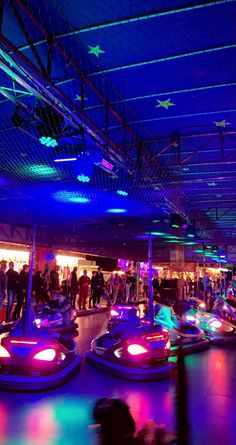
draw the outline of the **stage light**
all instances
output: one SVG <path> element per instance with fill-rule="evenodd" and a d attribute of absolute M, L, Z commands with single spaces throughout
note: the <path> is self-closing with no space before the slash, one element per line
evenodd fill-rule
<path fill-rule="evenodd" d="M 112 208 L 114 209 L 109 209 L 105 212 L 110 213 L 119 214 L 127 212 L 127 211 L 126 209 L 116 208 Z"/>
<path fill-rule="evenodd" d="M 122 196 L 128 196 L 128 192 L 127 192 L 123 190 L 117 190 L 117 194 L 121 195 Z"/>
<path fill-rule="evenodd" d="M 104 168 L 106 170 L 110 172 L 112 171 L 114 166 L 108 161 L 106 159 L 102 159 L 101 163 L 100 161 L 100 166 Z"/>
<path fill-rule="evenodd" d="M 189 234 L 188 232 L 187 237 L 192 238 L 194 238 L 194 234 L 190 233 Z"/>
<path fill-rule="evenodd" d="M 174 228 L 178 228 L 181 227 L 177 224 L 172 224 L 171 227 Z"/>
<path fill-rule="evenodd" d="M 64 119 L 54 108 L 49 105 L 43 107 L 39 105 L 35 108 L 35 113 L 40 121 L 37 126 L 39 134 L 39 140 L 42 145 L 49 147 L 56 147 L 58 144 L 58 139 L 60 138 L 62 131 L 61 127 Z"/>
<path fill-rule="evenodd" d="M 58 144 L 57 140 L 49 136 L 48 137 L 44 136 L 40 137 L 39 136 L 39 140 L 41 144 L 46 146 L 49 147 L 56 147 Z"/>
<path fill-rule="evenodd" d="M 90 177 L 82 174 L 81 174 L 77 176 L 77 180 L 84 183 L 88 183 L 90 181 Z"/>
<path fill-rule="evenodd" d="M 88 183 L 91 179 L 91 177 L 93 173 L 93 161 L 91 157 L 87 154 L 84 155 L 80 157 L 75 165 L 75 172 L 77 180 L 84 183 Z"/>

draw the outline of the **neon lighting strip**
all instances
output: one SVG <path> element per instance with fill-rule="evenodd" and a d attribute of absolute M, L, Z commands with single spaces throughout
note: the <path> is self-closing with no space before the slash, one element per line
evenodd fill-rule
<path fill-rule="evenodd" d="M 122 20 L 113 21 L 95 25 L 90 27 L 86 27 L 66 33 L 61 34 L 54 37 L 58 39 L 67 37 L 96 30 L 118 26 L 131 23 L 140 22 L 142 21 L 169 15 L 191 11 L 205 8 L 213 6 L 214 7 L 218 5 L 230 3 L 234 2 L 236 0 L 219 0 L 218 2 L 214 1 L 197 5 L 189 6 L 177 9 L 173 9 L 168 11 L 162 11 L 154 13 L 146 14 L 142 16 L 139 16 L 121 19 Z M 47 42 L 45 38 L 34 43 L 34 45 L 39 45 Z M 29 44 L 21 47 L 18 50 L 23 51 L 30 48 Z"/>
<path fill-rule="evenodd" d="M 218 110 L 209 112 L 205 112 L 189 114 L 172 116 L 156 118 L 149 119 L 137 121 L 132 121 L 127 123 L 127 125 L 138 124 L 142 124 L 142 123 L 158 121 L 164 120 L 175 119 L 190 117 L 200 116 L 209 115 L 219 114 L 228 113 L 234 113 L 236 110 L 236 109 L 232 109 L 228 110 Z M 115 126 L 109 127 L 109 130 L 117 129 L 123 127 L 116 125 L 118 126 Z M 192 164 L 186 164 L 187 166 Z"/>
<path fill-rule="evenodd" d="M 35 344 L 35 345 L 39 342 L 31 341 L 24 341 L 12 340 L 9 342 L 16 344 Z"/>
<path fill-rule="evenodd" d="M 215 52 L 227 49 L 231 49 L 236 47 L 236 44 L 230 44 L 232 45 L 227 45 L 223 46 L 210 48 L 202 50 L 197 50 L 192 52 L 174 55 L 175 56 L 161 57 L 163 58 L 154 59 L 142 62 L 139 62 L 127 65 L 123 65 L 115 67 L 102 70 L 88 74 L 88 77 L 90 77 L 106 73 L 118 71 L 142 66 L 149 65 L 157 63 L 189 57 L 201 54 L 203 54 Z"/>
<path fill-rule="evenodd" d="M 162 97 L 167 95 L 178 94 L 186 93 L 191 92 L 208 90 L 212 89 L 236 86 L 236 82 L 231 82 L 233 83 L 228 83 L 212 85 L 207 86 L 197 87 L 187 89 L 177 90 L 168 91 L 164 91 L 160 93 L 155 93 L 147 95 L 140 96 L 127 98 L 128 99 L 124 99 L 117 101 L 111 102 L 111 104 L 114 104 L 139 100 L 151 98 Z M 88 107 L 88 109 L 91 109 L 97 107 L 102 107 L 104 106 L 99 104 L 94 107 Z"/>
<path fill-rule="evenodd" d="M 54 162 L 66 162 L 75 161 L 78 159 L 75 157 L 71 158 L 63 158 L 59 159 L 61 158 L 55 159 L 54 158 Z"/>

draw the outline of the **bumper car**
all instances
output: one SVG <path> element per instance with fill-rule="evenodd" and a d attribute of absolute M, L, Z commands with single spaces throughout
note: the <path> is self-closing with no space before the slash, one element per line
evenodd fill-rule
<path fill-rule="evenodd" d="M 157 380 L 171 376 L 176 366 L 175 361 L 169 359 L 170 355 L 170 344 L 168 332 L 160 326 L 145 326 L 141 325 L 140 321 L 136 316 L 136 309 L 135 312 L 136 323 L 132 323 L 129 317 L 128 321 L 112 327 L 111 331 L 91 341 L 91 350 L 87 353 L 86 357 L 89 363 L 117 377 L 134 381 L 146 381 Z"/>
<path fill-rule="evenodd" d="M 171 344 L 171 352 L 173 356 L 181 344 L 183 354 L 189 354 L 200 351 L 206 349 L 209 345 L 209 339 L 204 338 L 204 334 L 203 330 L 189 319 L 183 320 L 179 317 L 172 313 L 171 307 L 161 305 L 160 303 L 155 306 L 155 321 L 160 324 L 169 331 L 170 338 Z"/>
<path fill-rule="evenodd" d="M 0 388 L 11 390 L 25 390 L 34 391 L 50 389 L 59 386 L 67 381 L 76 371 L 80 363 L 80 356 L 77 355 L 76 345 L 73 340 L 61 337 L 54 338 L 46 328 L 38 328 L 31 322 L 26 334 L 24 328 L 25 315 L 23 314 L 22 318 L 17 322 L 10 334 L 2 334 L 0 341 Z"/>
<path fill-rule="evenodd" d="M 79 325 L 75 322 L 76 316 L 77 318 L 77 313 L 76 309 L 68 308 L 68 310 L 62 313 L 59 311 L 52 311 L 50 307 L 46 307 L 41 310 L 36 316 L 34 322 L 38 328 L 42 327 L 49 329 L 50 332 L 61 333 L 63 334 L 71 332 L 77 329 Z"/>
<path fill-rule="evenodd" d="M 131 310 L 135 310 L 136 312 L 136 316 L 140 318 L 140 310 L 137 306 L 133 305 L 127 305 L 123 304 L 125 305 L 115 305 L 111 307 L 110 312 L 109 319 L 107 324 L 107 328 L 109 331 L 112 327 L 112 326 L 120 323 L 127 322 L 128 320 L 129 311 Z"/>
<path fill-rule="evenodd" d="M 209 339 L 211 344 L 229 344 L 236 343 L 236 328 L 231 322 L 227 321 L 215 314 L 210 312 L 206 312 L 203 308 L 204 302 L 200 303 L 202 307 L 200 309 L 198 302 L 194 302 L 192 306 L 183 316 L 186 321 L 193 323 L 204 331 L 205 336 Z"/>

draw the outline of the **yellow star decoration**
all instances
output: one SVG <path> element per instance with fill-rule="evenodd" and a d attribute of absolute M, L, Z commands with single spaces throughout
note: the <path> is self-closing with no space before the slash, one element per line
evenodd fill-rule
<path fill-rule="evenodd" d="M 171 99 L 168 99 L 164 101 L 157 100 L 158 104 L 159 105 L 156 105 L 157 108 L 162 107 L 166 109 L 167 111 L 170 106 L 174 106 L 177 104 L 171 103 Z"/>
<path fill-rule="evenodd" d="M 220 127 L 224 128 L 228 125 L 230 125 L 230 123 L 228 122 L 226 122 L 225 118 L 224 120 L 217 122 L 212 122 L 214 123 L 216 127 Z"/>
<path fill-rule="evenodd" d="M 90 48 L 88 52 L 88 54 L 93 54 L 98 58 L 101 53 L 105 53 L 105 51 L 101 49 L 100 50 L 100 45 L 95 46 L 95 47 L 88 45 L 89 49 Z"/>

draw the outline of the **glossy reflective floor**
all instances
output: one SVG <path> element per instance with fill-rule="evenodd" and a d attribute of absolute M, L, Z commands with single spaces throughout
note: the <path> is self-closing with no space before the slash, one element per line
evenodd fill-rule
<path fill-rule="evenodd" d="M 175 425 L 175 379 L 148 383 L 137 383 L 122 381 L 106 374 L 88 365 L 84 360 L 79 372 L 72 380 L 62 387 L 52 391 L 37 393 L 16 393 L 0 392 L 0 445 L 89 445 L 94 443 L 94 438 L 88 428 L 92 407 L 96 399 L 103 396 L 124 398 L 130 407 L 138 428 L 150 417 L 164 423 L 174 431 Z M 189 416 L 191 424 L 191 445 L 232 445 L 236 443 L 236 347 L 224 348 L 212 347 L 207 351 L 186 357 L 189 392 Z M 91 339 L 104 331 L 107 315 L 105 313 L 79 318 L 80 334 L 78 338 L 79 351 L 83 354 L 89 347 Z"/>

